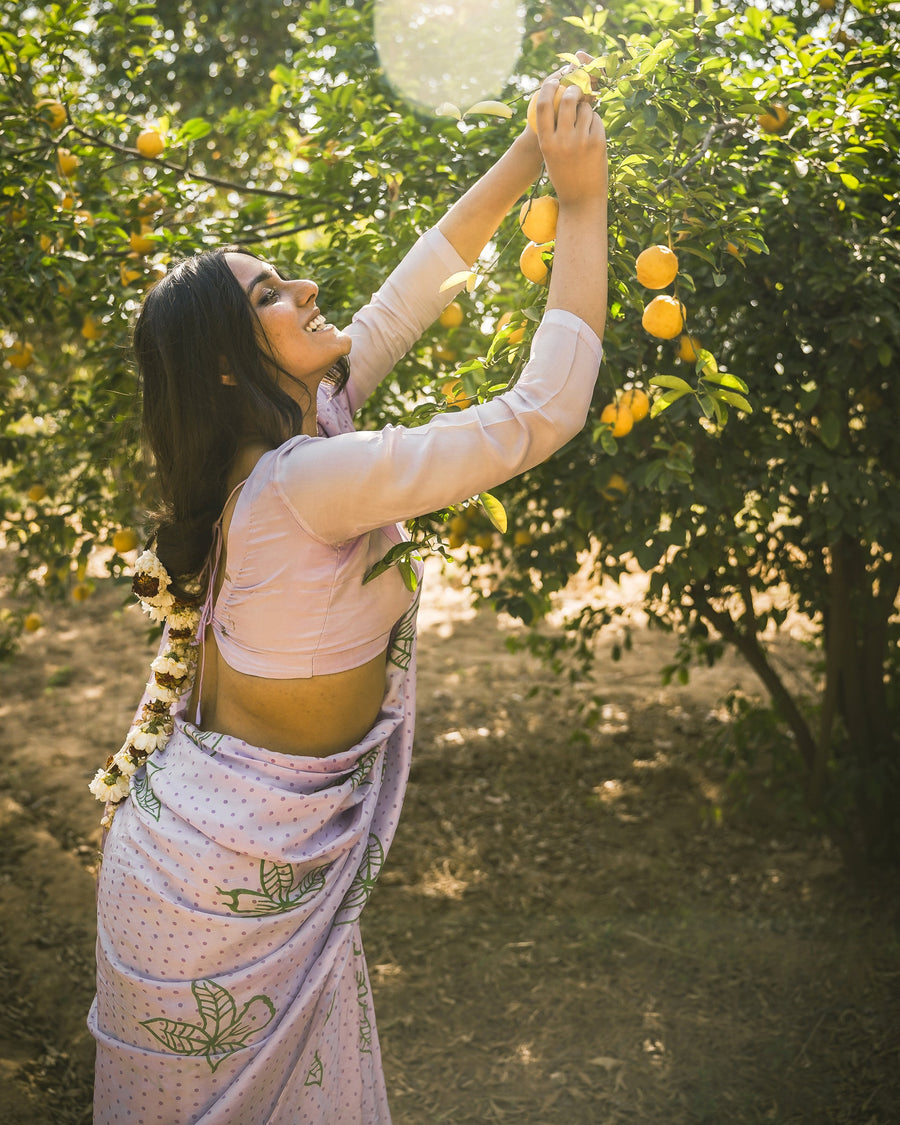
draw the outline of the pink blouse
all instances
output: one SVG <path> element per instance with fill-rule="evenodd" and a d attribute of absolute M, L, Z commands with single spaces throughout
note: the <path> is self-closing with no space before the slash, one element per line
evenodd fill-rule
<path fill-rule="evenodd" d="M 345 390 L 332 398 L 328 387 L 320 388 L 318 403 L 319 437 L 297 436 L 260 458 L 237 499 L 228 535 L 227 568 L 211 619 L 219 650 L 229 666 L 247 674 L 276 679 L 335 673 L 361 665 L 386 648 L 392 630 L 412 600 L 395 567 L 363 586 L 365 572 L 406 535 L 399 522 L 446 506 L 492 488 L 546 459 L 580 430 L 585 423 L 602 352 L 598 337 L 582 320 L 563 310 L 549 310 L 535 334 L 530 358 L 515 386 L 490 402 L 436 418 L 419 428 L 389 426 L 377 431 L 354 431 L 352 415 L 454 294 L 438 292 L 446 277 L 467 267 L 436 227 L 424 235 L 350 326 L 352 375 Z"/>

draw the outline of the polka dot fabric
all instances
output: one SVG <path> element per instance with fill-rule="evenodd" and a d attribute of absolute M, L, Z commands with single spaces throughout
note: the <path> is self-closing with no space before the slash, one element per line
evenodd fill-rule
<path fill-rule="evenodd" d="M 178 720 L 171 740 L 134 778 L 131 796 L 117 813 L 105 845 L 98 892 L 97 993 L 88 1021 L 97 1042 L 94 1123 L 103 1125 L 389 1125 L 390 1119 L 359 919 L 395 834 L 409 769 L 415 689 L 414 605 L 395 630 L 385 700 L 377 722 L 357 747 L 323 759 L 277 754 Z"/>

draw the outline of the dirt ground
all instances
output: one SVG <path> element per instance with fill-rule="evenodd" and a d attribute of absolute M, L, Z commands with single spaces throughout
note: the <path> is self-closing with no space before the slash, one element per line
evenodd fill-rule
<path fill-rule="evenodd" d="M 900 1120 L 900 898 L 896 880 L 853 881 L 827 839 L 792 826 L 759 777 L 731 794 L 720 757 L 704 751 L 728 735 L 720 699 L 731 687 L 758 693 L 753 677 L 733 661 L 694 675 L 688 687 L 659 686 L 667 640 L 637 625 L 634 651 L 619 664 L 601 658 L 591 682 L 569 687 L 504 642 L 511 623 L 472 609 L 457 580 L 432 569 L 422 617 L 417 746 L 404 819 L 363 921 L 395 1125 L 516 1122 L 526 1125 L 751 1125 L 890 1125 Z M 84 605 L 46 611 L 47 626 L 24 639 L 22 654 L 0 670 L 0 982 L 0 1121 L 5 1125 L 73 1125 L 90 1122 L 93 1045 L 84 1024 L 93 989 L 93 879 L 100 811 L 85 786 L 127 727 L 150 661 L 143 617 L 108 588 Z M 601 720 L 585 739 L 571 739 L 581 701 L 592 694 L 601 697 Z"/>

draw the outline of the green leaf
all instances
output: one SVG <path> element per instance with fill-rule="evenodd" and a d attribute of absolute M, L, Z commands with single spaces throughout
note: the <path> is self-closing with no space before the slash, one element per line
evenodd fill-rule
<path fill-rule="evenodd" d="M 658 375 L 650 378 L 649 382 L 651 386 L 656 386 L 668 388 L 679 392 L 679 396 L 684 394 L 693 392 L 691 385 L 681 378 L 674 376 Z"/>
<path fill-rule="evenodd" d="M 449 116 L 461 122 L 463 114 L 455 104 L 449 102 L 444 102 L 437 107 L 434 112 L 436 116 Z"/>
<path fill-rule="evenodd" d="M 667 409 L 675 402 L 684 396 L 685 391 L 673 389 L 654 399 L 650 414 L 651 419 L 656 417 Z M 692 388 L 688 387 L 688 393 Z"/>
<path fill-rule="evenodd" d="M 476 276 L 472 271 L 467 270 L 457 272 L 449 276 L 439 287 L 439 292 L 444 292 L 448 290 L 464 284 L 468 287 L 470 279 Z"/>
<path fill-rule="evenodd" d="M 488 492 L 484 492 L 479 495 L 478 499 L 482 507 L 489 519 L 496 529 L 502 533 L 507 531 L 508 523 L 507 514 L 503 505 L 498 499 Z"/>
<path fill-rule="evenodd" d="M 730 405 L 746 413 L 752 413 L 753 409 L 750 403 L 744 396 L 732 391 L 720 390 L 713 393 L 720 399 L 724 401 Z"/>
<path fill-rule="evenodd" d="M 840 443 L 842 432 L 841 418 L 834 411 L 826 411 L 820 419 L 819 432 L 822 442 L 828 450 L 835 450 Z"/>
<path fill-rule="evenodd" d="M 463 115 L 464 117 L 475 113 L 484 114 L 495 116 L 505 119 L 511 118 L 513 114 L 512 109 L 505 103 L 497 101 L 487 100 L 476 103 L 467 109 Z"/>
<path fill-rule="evenodd" d="M 412 564 L 408 558 L 403 558 L 398 561 L 398 568 L 405 586 L 409 591 L 414 593 L 418 586 L 418 577 Z"/>

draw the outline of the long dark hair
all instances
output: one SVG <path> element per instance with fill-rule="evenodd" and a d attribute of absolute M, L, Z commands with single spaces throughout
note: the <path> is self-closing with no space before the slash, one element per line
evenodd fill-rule
<path fill-rule="evenodd" d="M 156 551 L 182 597 L 188 593 L 184 585 L 201 574 L 212 543 L 212 528 L 224 505 L 229 468 L 241 444 L 254 439 L 275 447 L 301 431 L 305 411 L 275 381 L 272 367 L 293 378 L 277 366 L 261 341 L 256 311 L 226 262 L 225 254 L 238 248 L 222 248 L 182 260 L 147 293 L 134 327 L 133 342 L 142 397 L 143 438 L 155 466 L 159 509 L 154 514 Z M 350 371 L 346 358 L 330 373 L 330 381 L 342 387 Z M 227 372 L 234 384 L 222 382 Z M 310 395 L 308 408 L 316 409 Z"/>

